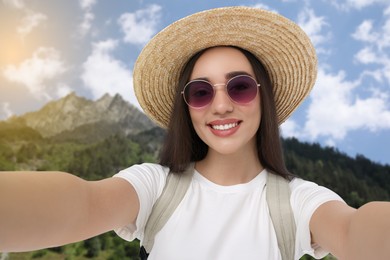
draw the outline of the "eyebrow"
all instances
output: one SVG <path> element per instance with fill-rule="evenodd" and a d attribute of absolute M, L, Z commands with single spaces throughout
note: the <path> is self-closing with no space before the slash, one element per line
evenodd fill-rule
<path fill-rule="evenodd" d="M 230 72 L 225 75 L 225 78 L 228 80 L 234 77 L 240 75 L 242 75 L 253 76 L 248 73 L 244 71 L 232 71 L 234 72 Z"/>
<path fill-rule="evenodd" d="M 225 74 L 225 79 L 228 80 L 236 76 L 241 75 L 245 75 L 253 77 L 252 76 L 252 75 L 247 72 L 243 71 L 233 71 Z M 208 77 L 201 77 L 193 79 L 194 80 L 201 80 L 210 81 Z"/>

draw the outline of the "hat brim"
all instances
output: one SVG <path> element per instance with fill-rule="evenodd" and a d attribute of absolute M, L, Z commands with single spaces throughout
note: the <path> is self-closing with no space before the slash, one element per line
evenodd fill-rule
<path fill-rule="evenodd" d="M 140 105 L 148 116 L 160 126 L 166 128 L 170 120 L 174 97 L 182 69 L 189 59 L 196 53 L 206 48 L 217 46 L 238 46 L 254 54 L 264 64 L 273 85 L 278 123 L 283 123 L 303 101 L 314 85 L 317 73 L 317 59 L 314 47 L 306 34 L 297 24 L 278 14 L 256 8 L 242 7 L 224 7 L 200 12 L 186 17 L 173 23 L 154 36 L 141 52 L 134 66 L 134 90 Z"/>

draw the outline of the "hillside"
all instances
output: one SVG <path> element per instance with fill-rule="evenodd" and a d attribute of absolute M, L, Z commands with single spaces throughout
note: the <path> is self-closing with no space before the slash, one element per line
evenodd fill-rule
<path fill-rule="evenodd" d="M 291 172 L 303 178 L 317 183 L 333 190 L 337 193 L 351 205 L 357 207 L 369 201 L 378 200 L 390 200 L 390 165 L 383 165 L 373 162 L 361 155 L 359 155 L 353 158 L 333 148 L 328 147 L 324 148 L 317 144 L 303 143 L 294 138 L 283 140 L 286 165 Z"/>

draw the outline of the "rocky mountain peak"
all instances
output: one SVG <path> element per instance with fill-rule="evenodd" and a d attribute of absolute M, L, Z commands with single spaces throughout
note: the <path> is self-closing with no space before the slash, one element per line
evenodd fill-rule
<path fill-rule="evenodd" d="M 121 132 L 126 134 L 133 133 L 149 129 L 155 126 L 145 115 L 134 106 L 125 100 L 118 94 L 114 96 L 106 94 L 96 101 L 89 100 L 83 97 L 79 97 L 73 92 L 65 97 L 47 104 L 39 111 L 28 113 L 22 116 L 26 125 L 36 130 L 44 137 L 51 137 L 62 133 L 72 131 L 80 127 L 93 124 L 96 130 L 104 125 L 105 131 L 109 131 L 108 129 L 110 125 L 116 129 L 112 131 L 117 133 L 119 127 Z"/>
<path fill-rule="evenodd" d="M 102 109 L 107 108 L 108 108 L 113 100 L 113 97 L 107 93 L 105 94 L 101 97 L 101 98 L 96 101 L 96 105 L 102 108 Z"/>

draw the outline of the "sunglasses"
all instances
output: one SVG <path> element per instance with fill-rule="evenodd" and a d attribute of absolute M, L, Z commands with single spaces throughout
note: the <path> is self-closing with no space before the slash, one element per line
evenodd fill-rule
<path fill-rule="evenodd" d="M 215 84 L 213 85 L 209 82 L 205 80 L 193 80 L 187 83 L 181 93 L 182 93 L 184 100 L 191 108 L 198 109 L 205 107 L 211 103 L 215 95 L 215 86 L 221 85 L 225 85 L 226 91 L 229 97 L 234 103 L 241 104 L 246 104 L 250 102 L 256 98 L 260 84 L 257 83 L 255 79 L 250 76 L 246 75 L 239 75 L 232 78 L 225 84 Z"/>

